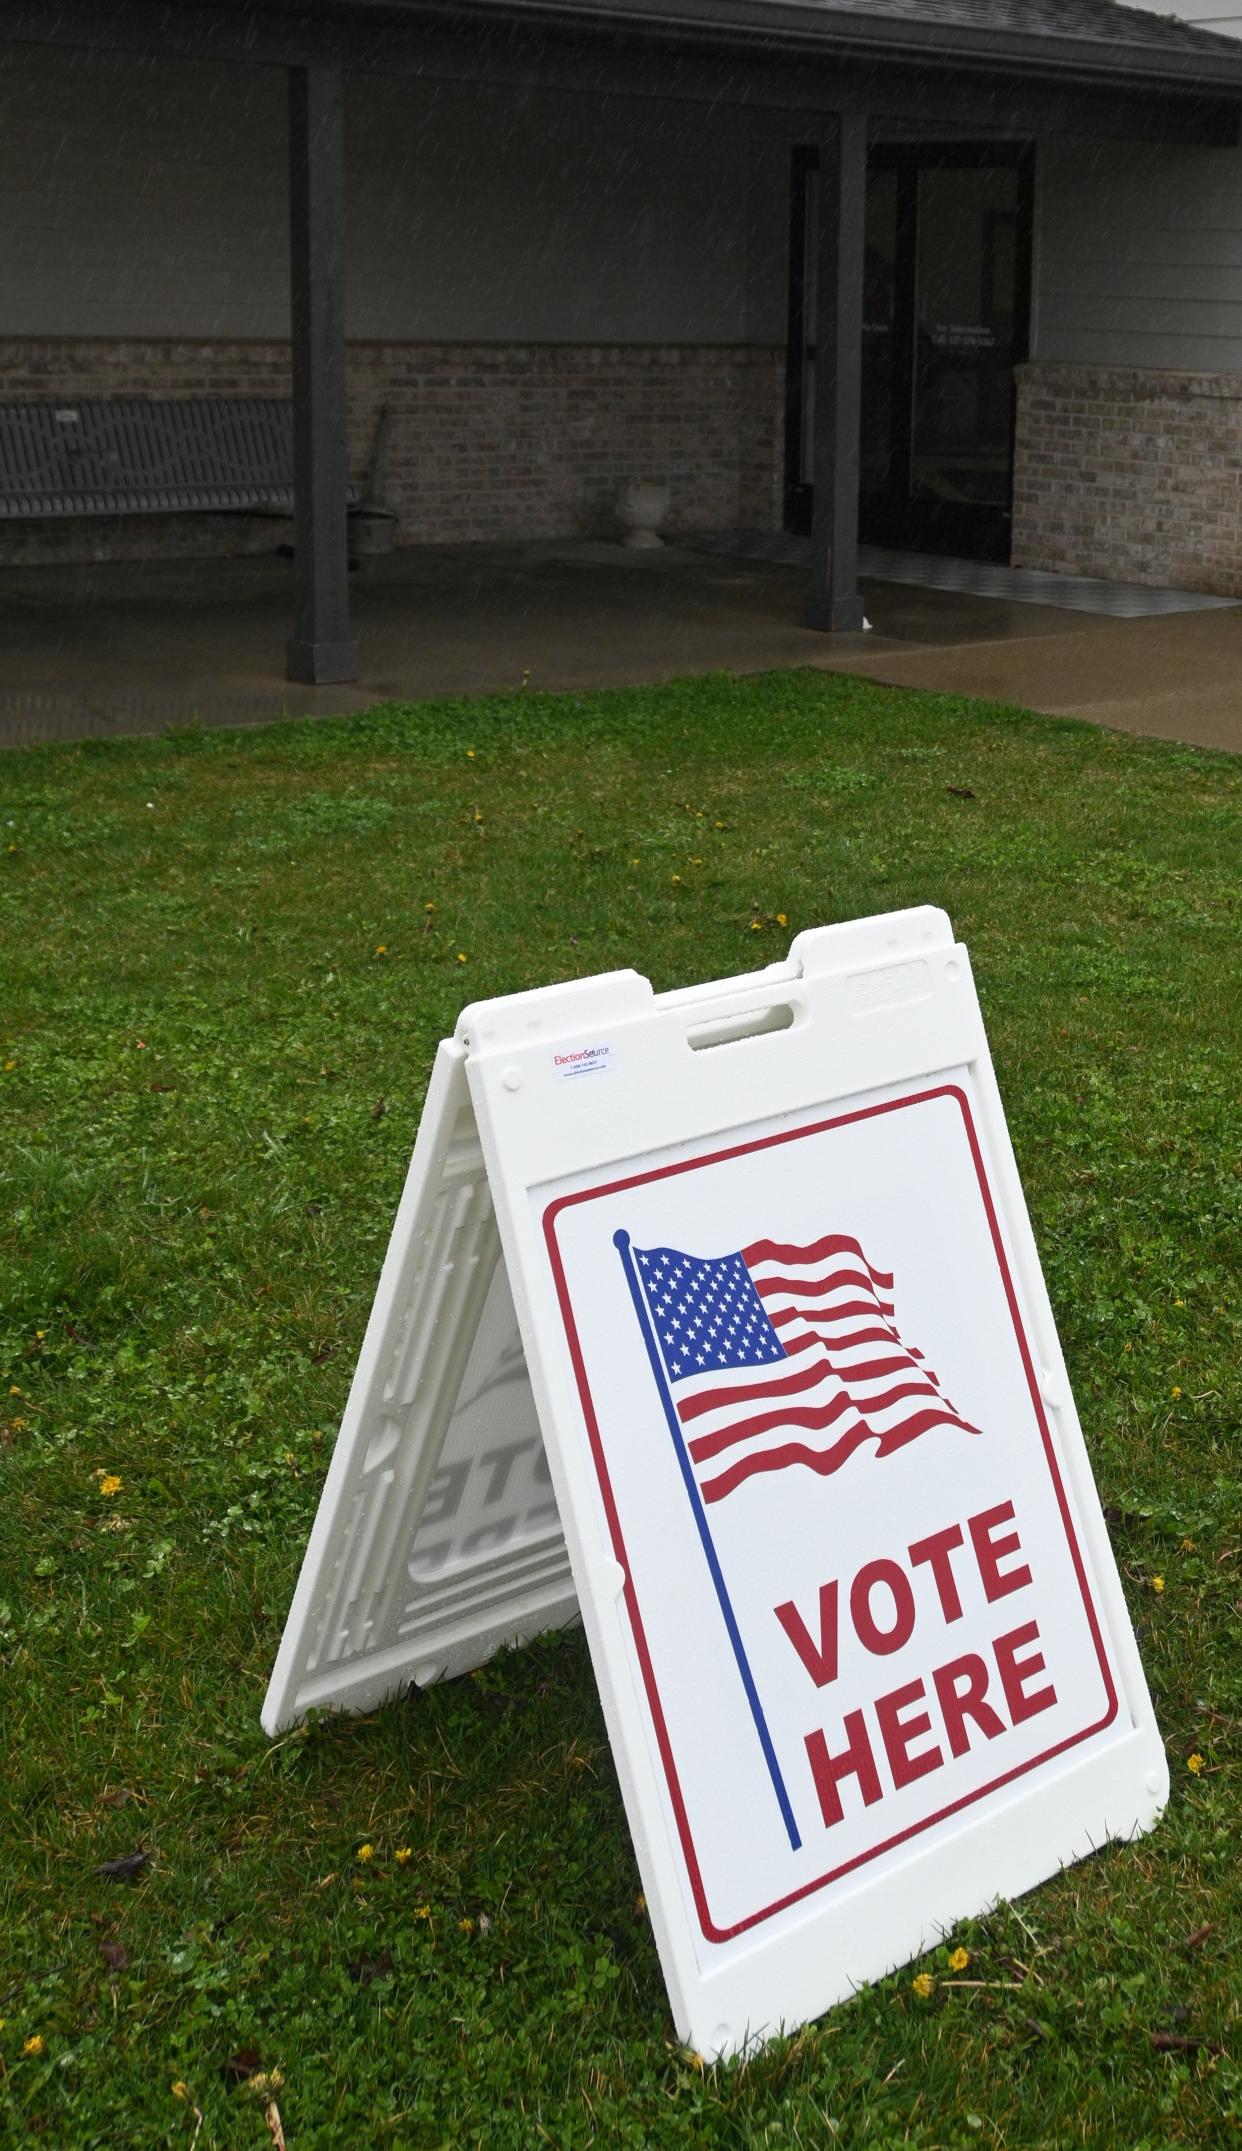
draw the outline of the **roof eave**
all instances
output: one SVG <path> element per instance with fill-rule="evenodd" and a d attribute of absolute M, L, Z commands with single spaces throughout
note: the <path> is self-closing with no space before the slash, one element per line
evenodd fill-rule
<path fill-rule="evenodd" d="M 447 12 L 456 17 L 515 21 L 616 34 L 628 32 L 672 42 L 748 48 L 761 41 L 775 55 L 913 65 L 922 69 L 1018 72 L 1048 82 L 1215 97 L 1242 96 L 1242 44 L 1220 36 L 1220 54 L 1129 45 L 1122 40 L 1054 39 L 1047 35 L 988 31 L 879 17 L 853 9 L 823 8 L 808 0 L 658 0 L 458 0 L 450 10 L 433 1 L 420 12 Z M 350 0 L 349 11 L 396 14 L 392 0 Z"/>

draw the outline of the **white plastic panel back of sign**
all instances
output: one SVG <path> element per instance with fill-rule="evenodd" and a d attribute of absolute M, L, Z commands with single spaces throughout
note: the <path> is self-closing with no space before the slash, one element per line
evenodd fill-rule
<path fill-rule="evenodd" d="M 314 1708 L 361 1710 L 414 1681 L 420 1686 L 481 1664 L 503 1643 L 521 1641 L 575 1617 L 575 1595 L 463 1070 L 464 1051 L 451 1043 L 440 1046 L 412 1162 L 353 1385 L 264 1708 L 263 1726 L 274 1733 Z"/>
<path fill-rule="evenodd" d="M 263 1717 L 271 1731 L 314 1705 L 348 1707 L 476 1663 L 498 1644 L 564 1621 L 578 1596 L 678 2031 L 706 2055 L 729 2055 L 801 2023 L 916 1953 L 954 1921 L 1023 1891 L 1104 1841 L 1150 1827 L 1167 1793 L 1167 1774 L 1034 1248 L 965 955 L 942 912 L 922 909 L 799 935 L 786 962 L 745 977 L 659 996 L 633 971 L 474 1006 L 441 1052 L 371 1324 Z"/>

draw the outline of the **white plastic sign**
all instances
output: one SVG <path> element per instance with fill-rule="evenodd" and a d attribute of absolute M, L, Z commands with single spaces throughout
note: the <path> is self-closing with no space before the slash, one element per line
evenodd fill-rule
<path fill-rule="evenodd" d="M 802 2022 L 918 1952 L 956 1920 L 1030 1887 L 1076 1857 L 1153 1825 L 1168 1777 L 1040 1274 L 965 956 L 942 912 L 920 909 L 799 935 L 786 962 L 747 977 L 661 996 L 628 971 L 473 1007 L 441 1050 L 379 1293 L 263 1716 L 273 1733 L 314 1706 L 354 1708 L 469 1666 L 582 1610 L 678 2032 L 707 2056 L 730 2055 Z"/>

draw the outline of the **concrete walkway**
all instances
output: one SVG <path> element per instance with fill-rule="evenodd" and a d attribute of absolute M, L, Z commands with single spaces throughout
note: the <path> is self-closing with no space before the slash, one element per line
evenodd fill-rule
<path fill-rule="evenodd" d="M 674 548 L 643 557 L 609 544 L 412 548 L 361 564 L 351 591 L 364 678 L 349 689 L 304 689 L 283 681 L 283 650 L 291 613 L 291 566 L 278 559 L 0 570 L 0 744 L 157 732 L 177 723 L 254 724 L 283 716 L 357 710 L 377 701 L 536 688 L 573 690 L 647 682 L 713 670 L 755 671 L 800 664 L 853 672 L 898 685 L 1010 702 L 1157 736 L 1242 751 L 1242 607 L 1127 622 L 1046 606 L 875 581 L 864 585 L 873 634 L 824 638 L 800 625 L 803 577 L 797 566 Z"/>
<path fill-rule="evenodd" d="M 1051 714 L 1079 717 L 1117 730 L 1242 753 L 1242 612 L 1241 608 L 1131 621 L 1095 620 L 1088 624 L 1081 615 L 1061 614 L 1062 631 L 1037 640 L 1035 634 L 942 647 L 880 642 L 849 668 L 890 684 L 1017 704 Z"/>

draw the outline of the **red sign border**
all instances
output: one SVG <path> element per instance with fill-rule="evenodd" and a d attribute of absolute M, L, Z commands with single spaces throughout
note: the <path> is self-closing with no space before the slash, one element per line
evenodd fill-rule
<path fill-rule="evenodd" d="M 1107 1728 L 1118 1715 L 1119 1703 L 1050 1431 L 967 1096 L 957 1084 L 946 1084 L 637 1174 L 554 1199 L 543 1214 L 543 1229 L 615 1557 L 625 1573 L 623 1594 L 699 1922 L 706 1940 L 722 1944 L 762 1923 L 861 1866 Z M 721 1929 L 711 1917 L 621 1529 L 556 1234 L 556 1223 L 563 1210 L 664 1178 L 672 1177 L 941 1098 L 951 1098 L 959 1105 L 1030 1395 L 1108 1701 L 1106 1715 L 960 1799 L 950 1803 L 746 1918 Z"/>

